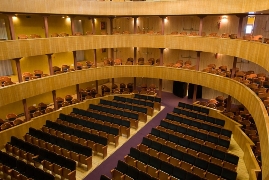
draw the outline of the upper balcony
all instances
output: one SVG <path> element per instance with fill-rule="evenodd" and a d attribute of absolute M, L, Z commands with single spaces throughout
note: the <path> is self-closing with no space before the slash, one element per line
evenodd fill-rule
<path fill-rule="evenodd" d="M 261 0 L 258 2 L 255 0 L 239 0 L 235 1 L 231 0 L 222 1 L 208 0 L 188 0 L 166 1 L 160 1 L 156 2 L 152 1 L 128 1 L 124 2 L 102 1 L 78 0 L 31 0 L 26 0 L 22 1 L 16 0 L 2 0 L 1 3 L 0 12 L 11 13 L 32 13 L 55 14 L 83 15 L 87 14 L 88 15 L 122 16 L 151 15 L 179 15 L 202 14 L 227 14 L 244 13 L 262 11 L 269 9 L 269 2 L 266 0 Z"/>

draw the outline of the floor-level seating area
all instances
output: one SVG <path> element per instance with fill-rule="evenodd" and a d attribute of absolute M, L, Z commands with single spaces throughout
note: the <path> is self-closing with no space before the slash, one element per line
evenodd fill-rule
<path fill-rule="evenodd" d="M 117 167 L 111 170 L 111 175 L 112 179 L 141 179 L 142 177 L 146 180 L 159 179 L 220 179 L 235 180 L 237 176 L 237 168 L 239 157 L 229 153 L 227 151 L 230 145 L 231 131 L 223 128 L 225 121 L 208 116 L 208 113 L 206 109 L 183 103 L 178 103 L 179 107 L 175 107 L 173 112 L 167 114 L 166 118 L 161 121 L 159 126 L 152 128 L 151 133 L 144 137 L 141 143 L 135 148 L 132 147 L 129 154 L 124 157 L 124 161 L 119 160 Z M 99 179 L 111 179 L 108 177 L 103 175 Z"/>

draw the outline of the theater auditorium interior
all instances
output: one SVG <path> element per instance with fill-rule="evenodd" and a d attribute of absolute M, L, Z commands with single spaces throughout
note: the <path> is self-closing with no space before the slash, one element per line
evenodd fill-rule
<path fill-rule="evenodd" d="M 269 91 L 269 57 L 269 1 L 243 0 L 231 1 L 195 0 L 39 0 L 1 0 L 0 15 L 0 179 L 23 180 L 151 180 L 269 180 Z"/>

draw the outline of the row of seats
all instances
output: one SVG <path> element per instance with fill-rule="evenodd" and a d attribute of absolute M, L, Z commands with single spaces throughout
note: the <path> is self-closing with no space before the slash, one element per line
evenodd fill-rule
<path fill-rule="evenodd" d="M 100 105 L 105 105 L 106 107 L 122 109 L 126 109 L 131 111 L 132 112 L 137 113 L 140 115 L 138 116 L 144 115 L 148 115 L 152 116 L 153 114 L 154 103 L 150 102 L 146 103 L 151 105 L 147 106 L 146 106 L 134 104 L 127 104 L 122 102 L 112 101 L 101 99 L 100 101 Z M 147 120 L 147 117 L 143 118 L 143 119 Z M 139 119 L 141 119 L 140 117 Z"/>
<path fill-rule="evenodd" d="M 154 109 L 159 110 L 160 110 L 161 102 L 161 98 L 155 97 L 154 96 L 154 101 L 150 100 L 147 100 L 147 101 L 143 99 L 131 98 L 127 98 L 119 96 L 114 96 L 114 99 L 113 100 L 122 102 L 127 103 L 140 105 L 147 106 L 147 102 L 154 102 Z"/>
<path fill-rule="evenodd" d="M 108 126 L 103 125 L 101 131 L 95 129 L 91 129 L 78 124 L 68 123 L 70 122 L 59 120 L 61 119 L 57 119 L 56 122 L 48 122 L 50 123 L 45 126 L 44 125 L 42 129 L 49 128 L 49 131 L 56 131 L 56 133 L 62 132 L 61 133 L 70 135 L 70 137 L 74 136 L 78 137 L 76 141 L 79 141 L 80 139 L 81 138 L 86 141 L 90 141 L 92 143 L 97 144 L 95 143 L 100 144 L 106 147 L 105 143 L 106 144 L 104 140 L 99 138 L 100 137 L 106 138 L 108 143 L 114 143 L 115 147 L 117 147 L 119 138 L 119 129 Z M 84 133 L 84 137 L 89 137 L 86 139 L 81 137 L 81 131 L 86 133 L 90 136 L 86 136 Z M 93 151 L 96 151 L 96 145 L 94 146 L 88 146 L 91 147 Z"/>
<path fill-rule="evenodd" d="M 27 142 L 12 136 L 11 138 L 11 142 L 7 143 L 5 147 L 7 152 L 26 160 L 29 162 L 34 163 L 34 164 L 38 162 L 43 164 L 43 160 L 47 160 L 51 165 L 52 166 L 54 166 L 59 167 L 54 169 L 55 173 L 63 172 L 64 171 L 70 173 L 71 171 L 74 175 L 75 177 L 76 171 L 75 173 L 76 166 L 76 162 L 71 159 L 72 158 L 67 158 L 63 156 L 50 151 L 45 148 L 47 147 L 39 147 L 39 144 L 35 145 L 30 143 L 33 143 L 31 142 Z M 31 154 L 28 153 L 30 152 Z"/>
<path fill-rule="evenodd" d="M 204 179 L 217 180 L 221 177 L 228 180 L 236 180 L 237 173 L 228 169 L 219 166 L 199 158 L 194 158 L 188 154 L 175 149 L 172 152 L 171 156 L 165 161 L 153 156 L 151 156 L 147 153 L 141 151 L 135 148 L 131 148 L 129 155 L 125 157 L 125 161 L 129 164 L 133 164 L 133 159 L 135 160 L 138 168 L 142 170 L 144 166 L 144 171 L 145 171 L 153 177 L 161 179 L 186 179 Z M 193 163 L 189 165 L 190 159 Z M 138 164 L 142 164 L 145 165 L 141 167 L 142 166 Z M 180 155 L 181 157 L 177 156 Z M 140 163 L 137 162 L 140 161 Z"/>
<path fill-rule="evenodd" d="M 182 133 L 183 135 L 187 135 L 190 136 L 191 139 L 196 138 L 200 139 L 201 140 L 210 142 L 214 144 L 214 146 L 217 145 L 224 147 L 226 149 L 228 149 L 230 144 L 230 139 L 225 138 L 225 139 L 217 135 L 210 133 L 209 133 L 206 131 L 200 131 L 200 130 L 196 128 L 186 127 L 179 125 L 173 124 L 170 122 L 169 122 L 162 120 L 160 124 L 160 126 L 171 130 L 175 132 Z"/>
<path fill-rule="evenodd" d="M 109 132 L 109 134 L 118 135 L 119 135 L 119 130 L 116 128 L 111 127 L 97 123 L 96 123 L 82 119 L 76 117 L 72 117 L 71 115 L 60 114 L 59 119 L 73 124 L 77 124 L 88 128 L 98 130 L 98 131 Z M 95 138 L 98 142 L 97 143 L 101 144 L 106 146 L 108 144 L 107 140 L 108 142 L 107 138 L 101 137 L 97 138 L 96 136 L 91 138 L 91 136 L 94 136 L 94 134 L 87 133 L 88 138 L 86 139 L 90 140 L 95 141 Z M 73 129 L 71 128 L 65 128 L 69 131 L 68 133 L 77 135 L 77 134 L 76 130 L 77 131 L 83 132 L 82 131 Z M 85 139 L 86 135 L 81 135 L 83 139 L 84 137 Z"/>
<path fill-rule="evenodd" d="M 184 115 L 189 117 L 192 118 L 200 119 L 201 120 L 208 123 L 214 124 L 214 125 L 223 127 L 225 125 L 225 121 L 220 119 L 214 118 L 209 116 L 196 113 L 191 111 L 185 110 L 178 108 L 174 108 L 173 112 L 175 113 Z"/>
<path fill-rule="evenodd" d="M 33 128 L 29 128 L 29 135 L 50 143 L 53 145 L 57 145 L 58 146 L 66 149 L 77 153 L 80 154 L 84 155 L 88 157 L 92 156 L 92 150 L 90 147 L 84 146 L 80 144 L 72 142 L 72 141 L 49 134 Z"/>
<path fill-rule="evenodd" d="M 185 109 L 187 109 L 198 112 L 203 113 L 208 115 L 209 113 L 209 109 L 207 108 L 202 107 L 193 105 L 192 104 L 182 103 L 184 102 L 179 102 L 178 105 L 178 107 Z"/>
<path fill-rule="evenodd" d="M 73 109 L 73 113 L 77 115 L 84 116 L 81 118 L 85 119 L 88 118 L 86 119 L 92 118 L 97 120 L 95 121 L 102 121 L 104 124 L 105 125 L 113 127 L 119 129 L 119 134 L 121 135 L 125 134 L 123 135 L 126 135 L 128 139 L 130 135 L 130 128 L 131 124 L 129 120 L 128 122 L 128 119 L 120 119 L 122 118 L 117 116 L 113 117 L 113 115 L 107 115 L 103 113 L 101 114 L 80 109 L 74 108 Z M 67 118 L 71 118 L 70 117 L 66 115 L 62 115 L 63 116 Z M 84 127 L 88 127 L 84 124 L 84 125 L 82 124 Z M 61 114 L 59 115 L 61 116 Z M 99 124 L 101 124 L 100 122 Z"/>
<path fill-rule="evenodd" d="M 63 124 L 64 120 L 63 122 L 59 122 L 59 120 L 57 120 L 57 126 L 53 125 L 51 129 L 47 126 L 43 126 L 42 129 L 43 131 L 48 133 L 55 134 L 59 137 L 69 140 L 73 142 L 78 143 L 84 146 L 90 147 L 95 153 L 95 155 L 100 152 L 103 156 L 103 158 L 107 156 L 107 150 L 108 136 L 104 137 L 99 135 L 100 134 L 90 134 L 91 130 L 88 128 L 84 128 L 82 131 L 81 126 L 79 129 L 72 127 L 66 126 L 65 123 Z M 118 145 L 119 135 L 115 136 L 112 134 L 110 134 L 109 138 L 111 142 L 115 143 L 115 147 L 116 146 Z"/>
<path fill-rule="evenodd" d="M 1 163 L 0 167 L 0 171 L 2 171 L 5 177 L 8 175 L 10 175 L 12 179 L 21 179 L 25 180 L 29 178 L 43 180 L 54 180 L 55 178 L 54 176 L 46 172 L 41 169 L 35 167 L 35 166 L 28 164 L 21 160 L 19 160 L 12 156 L 4 152 L 0 151 L 0 163 Z"/>
<path fill-rule="evenodd" d="M 90 109 L 87 110 L 93 112 L 97 111 L 97 113 L 102 113 L 100 112 L 107 114 L 111 114 L 113 116 L 117 116 L 119 120 L 120 119 L 123 119 L 129 121 L 130 121 L 130 127 L 134 127 L 132 128 L 137 129 L 138 127 L 138 120 L 140 120 L 139 118 L 139 114 L 137 113 L 126 111 L 110 108 L 105 107 L 97 105 L 91 104 L 89 105 Z"/>
<path fill-rule="evenodd" d="M 215 125 L 211 122 L 207 121 L 203 121 L 199 119 L 195 119 L 184 116 L 181 116 L 177 114 L 172 114 L 168 113 L 166 117 L 166 120 L 174 121 L 172 122 L 178 124 L 186 125 L 198 128 L 201 130 L 203 130 L 216 133 L 227 137 L 227 138 L 231 138 L 232 131 L 226 129 L 221 126 L 217 125 L 217 126 Z"/>
<path fill-rule="evenodd" d="M 96 135 L 89 132 L 83 132 L 81 128 L 79 129 L 78 129 L 74 127 L 69 127 L 61 125 L 51 121 L 47 121 L 46 124 L 46 126 L 54 129 L 71 135 L 75 135 L 82 138 L 87 138 L 85 139 L 90 140 L 103 145 L 106 146 L 108 143 L 108 139 L 105 137 L 101 137 Z M 119 135 L 119 130 L 116 128 L 115 128 L 97 123 L 96 123 L 73 117 L 74 118 L 70 121 L 71 118 L 68 120 L 60 118 L 60 120 L 66 121 L 70 123 L 71 124 L 77 124 L 83 126 L 81 127 L 86 127 L 92 129 L 94 129 L 98 131 L 102 131 L 106 133 L 111 134 L 115 136 Z"/>
<path fill-rule="evenodd" d="M 153 135 L 153 128 L 151 133 L 147 135 L 147 138 L 143 138 L 142 144 L 146 146 L 156 150 L 157 151 L 162 151 L 170 156 L 171 154 L 172 149 L 176 149 L 181 151 L 182 152 L 188 152 L 190 155 L 197 156 L 200 158 L 214 163 L 223 165 L 228 168 L 234 171 L 235 170 L 238 163 L 239 158 L 238 157 L 220 149 L 208 146 L 209 145 L 205 142 L 206 143 L 201 143 L 197 141 L 178 137 L 173 135 L 168 135 L 170 136 L 166 139 L 162 138 L 160 135 L 158 136 Z"/>
<path fill-rule="evenodd" d="M 160 103 L 161 102 L 161 98 L 153 96 L 142 95 L 140 94 L 136 94 L 135 93 L 134 98 L 139 99 L 141 99 L 147 101 L 156 102 Z"/>
<path fill-rule="evenodd" d="M 26 134 L 24 138 L 26 142 L 31 143 L 37 147 L 41 147 L 39 148 L 43 151 L 39 150 L 39 155 L 33 158 L 31 162 L 35 163 L 33 164 L 40 163 L 43 165 L 43 169 L 46 170 L 46 169 L 51 171 L 52 172 L 70 180 L 75 179 L 76 175 L 76 160 L 78 163 L 78 165 L 84 164 L 87 166 L 87 170 L 92 167 L 92 156 L 86 156 L 64 148 L 54 144 L 49 143 L 28 134 Z M 48 158 L 48 157 L 52 157 L 53 158 Z"/>

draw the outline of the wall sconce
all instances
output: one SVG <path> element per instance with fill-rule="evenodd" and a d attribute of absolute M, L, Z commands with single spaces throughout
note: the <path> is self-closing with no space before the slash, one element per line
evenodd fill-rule
<path fill-rule="evenodd" d="M 223 17 L 219 17 L 219 22 L 218 20 L 217 25 L 218 29 L 220 29 L 221 22 L 222 23 L 226 23 L 228 21 L 227 16 L 221 16 Z"/>
<path fill-rule="evenodd" d="M 215 59 L 218 59 L 218 53 L 215 53 Z"/>
<path fill-rule="evenodd" d="M 13 18 L 11 19 L 16 20 L 17 19 L 17 15 L 15 15 L 11 17 Z"/>

